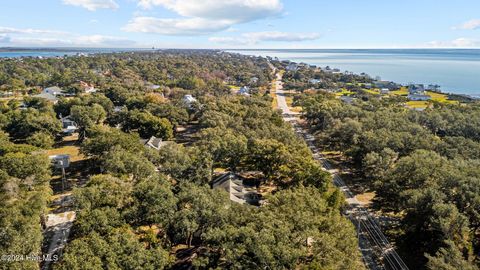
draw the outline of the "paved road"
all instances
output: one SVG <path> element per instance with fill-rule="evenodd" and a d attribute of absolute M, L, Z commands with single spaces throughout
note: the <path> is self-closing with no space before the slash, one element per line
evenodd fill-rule
<path fill-rule="evenodd" d="M 276 73 L 277 79 L 272 90 L 276 92 L 278 108 L 282 111 L 283 119 L 291 123 L 295 130 L 307 143 L 312 152 L 315 159 L 320 162 L 325 170 L 331 173 L 335 185 L 344 193 L 348 206 L 347 216 L 355 226 L 357 233 L 359 242 L 359 246 L 366 268 L 374 270 L 380 269 L 409 270 L 407 267 L 383 234 L 375 218 L 362 205 L 356 198 L 339 174 L 338 170 L 332 167 L 330 163 L 321 155 L 321 151 L 314 145 L 315 137 L 299 125 L 298 122 L 300 113 L 291 111 L 286 102 L 283 89 L 282 76 L 280 73 Z"/>
<path fill-rule="evenodd" d="M 45 235 L 52 235 L 49 243 L 47 252 L 43 255 L 49 258 L 54 258 L 53 255 L 61 255 L 63 249 L 67 243 L 71 228 L 76 217 L 75 212 L 70 210 L 70 208 L 72 201 L 72 197 L 71 193 L 67 193 L 62 195 L 56 200 L 51 204 L 54 206 L 59 206 L 59 208 L 54 212 L 48 214 L 47 217 Z M 46 270 L 50 269 L 51 263 L 53 261 L 45 260 L 41 268 L 42 270 Z"/>

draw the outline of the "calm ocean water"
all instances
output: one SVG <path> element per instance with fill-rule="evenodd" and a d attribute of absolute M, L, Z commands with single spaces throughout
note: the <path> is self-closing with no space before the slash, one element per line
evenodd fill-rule
<path fill-rule="evenodd" d="M 234 52 L 250 55 L 277 57 L 282 60 L 288 60 L 316 65 L 323 67 L 327 66 L 357 73 L 365 72 L 373 77 L 379 76 L 383 79 L 405 84 L 409 83 L 438 84 L 444 92 L 463 94 L 480 97 L 480 49 L 385 49 L 331 50 L 324 49 L 312 50 L 281 50 L 273 49 L 271 50 L 228 50 Z"/>

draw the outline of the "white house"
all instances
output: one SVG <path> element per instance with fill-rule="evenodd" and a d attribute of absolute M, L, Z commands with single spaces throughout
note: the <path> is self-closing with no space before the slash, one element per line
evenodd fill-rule
<path fill-rule="evenodd" d="M 387 88 L 382 88 L 380 91 L 381 94 L 389 94 L 390 92 L 391 91 Z"/>
<path fill-rule="evenodd" d="M 191 95 L 185 95 L 183 98 L 183 102 L 188 105 L 192 105 L 190 104 L 197 102 L 197 99 L 195 98 Z"/>
<path fill-rule="evenodd" d="M 322 80 L 320 79 L 310 79 L 309 82 L 311 84 L 318 84 L 322 82 Z"/>

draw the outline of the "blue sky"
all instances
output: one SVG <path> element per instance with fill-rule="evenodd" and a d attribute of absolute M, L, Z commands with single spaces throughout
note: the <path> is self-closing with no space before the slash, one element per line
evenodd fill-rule
<path fill-rule="evenodd" d="M 212 0 L 17 0 L 2 2 L 0 12 L 0 47 L 12 46 L 75 47 L 142 47 L 173 48 L 428 48 L 480 48 L 480 0 L 405 0 L 399 1 L 385 0 Z"/>

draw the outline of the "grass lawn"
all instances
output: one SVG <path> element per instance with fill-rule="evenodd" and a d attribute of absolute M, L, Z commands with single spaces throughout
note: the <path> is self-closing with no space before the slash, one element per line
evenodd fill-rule
<path fill-rule="evenodd" d="M 459 101 L 451 100 L 448 99 L 448 95 L 446 94 L 439 93 L 428 91 L 427 90 L 427 95 L 429 95 L 431 96 L 433 101 L 435 101 L 448 104 L 459 104 Z"/>
<path fill-rule="evenodd" d="M 428 107 L 429 106 L 429 102 L 427 101 L 409 101 L 405 104 L 409 107 L 412 108 L 420 108 L 424 109 Z"/>
<path fill-rule="evenodd" d="M 351 95 L 356 93 L 345 89 L 343 89 L 339 92 L 335 93 L 336 96 L 347 96 Z"/>
<path fill-rule="evenodd" d="M 79 149 L 80 150 L 78 146 L 63 146 L 63 147 L 47 150 L 47 153 L 49 156 L 52 155 L 66 154 L 70 155 L 70 160 L 71 162 L 80 161 L 84 160 L 86 158 L 80 153 Z"/>
<path fill-rule="evenodd" d="M 370 94 L 375 95 L 380 95 L 380 91 L 376 89 L 363 89 L 364 91 Z"/>
<path fill-rule="evenodd" d="M 394 95 L 407 96 L 409 94 L 408 89 L 407 87 L 402 87 L 398 90 L 392 91 L 389 92 Z"/>

